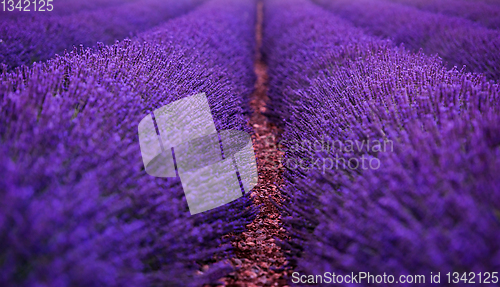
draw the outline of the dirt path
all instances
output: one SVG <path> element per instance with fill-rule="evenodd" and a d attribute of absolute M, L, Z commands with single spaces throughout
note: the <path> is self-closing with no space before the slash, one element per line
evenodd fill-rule
<path fill-rule="evenodd" d="M 281 155 L 275 148 L 280 131 L 263 115 L 266 111 L 266 104 L 269 100 L 267 96 L 267 67 L 262 58 L 260 51 L 262 40 L 263 3 L 259 2 L 256 28 L 257 50 L 255 65 L 255 71 L 257 75 L 257 80 L 251 102 L 251 106 L 254 111 L 249 122 L 255 132 L 252 138 L 255 152 L 258 159 L 259 183 L 252 191 L 252 199 L 255 205 L 261 205 L 260 213 L 252 223 L 247 226 L 247 230 L 240 235 L 232 242 L 237 258 L 232 260 L 234 265 L 240 269 L 223 280 L 226 286 L 287 286 L 284 277 L 286 271 L 282 268 L 287 262 L 281 249 L 275 242 L 275 238 L 285 239 L 286 235 L 281 223 L 280 214 L 271 200 L 278 203 L 282 201 L 278 187 L 281 183 L 281 170 L 274 168 L 277 164 Z"/>

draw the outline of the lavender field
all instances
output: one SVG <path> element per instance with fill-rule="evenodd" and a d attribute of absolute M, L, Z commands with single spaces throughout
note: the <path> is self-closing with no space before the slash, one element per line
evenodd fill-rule
<path fill-rule="evenodd" d="M 0 7 L 0 286 L 419 286 L 499 286 L 500 266 L 500 0 L 246 0 L 44 0 L 54 9 L 34 12 L 35 0 L 26 12 L 24 1 L 5 1 Z M 257 165 L 256 185 L 249 193 L 235 157 L 233 161 L 242 194 L 238 199 L 210 210 L 193 215 L 175 159 L 176 146 L 171 150 L 178 177 L 155 177 L 148 174 L 140 134 L 140 121 L 152 115 L 158 140 L 164 153 L 156 111 L 198 94 L 205 94 L 223 157 L 233 157 L 224 146 L 220 131 L 237 130 L 250 134 Z M 168 130 L 173 139 L 183 131 Z"/>

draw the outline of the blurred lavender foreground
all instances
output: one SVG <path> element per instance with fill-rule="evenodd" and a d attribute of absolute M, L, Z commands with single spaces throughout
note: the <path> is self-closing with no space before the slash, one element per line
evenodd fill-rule
<path fill-rule="evenodd" d="M 251 221 L 256 210 L 247 196 L 219 208 L 190 217 L 179 179 L 161 179 L 148 176 L 142 163 L 137 130 L 140 120 L 151 111 L 178 99 L 202 92 L 206 93 L 217 129 L 236 129 L 250 131 L 246 124 L 248 109 L 247 99 L 253 88 L 254 79 L 253 66 L 255 11 L 255 1 L 211 0 L 186 15 L 168 22 L 133 39 L 108 46 L 75 51 L 47 62 L 2 73 L 0 79 L 0 221 L 0 286 L 199 286 L 225 276 L 231 269 L 223 262 L 211 265 L 213 256 L 225 257 L 230 249 L 229 238 L 221 239 L 226 233 L 242 231 Z"/>
<path fill-rule="evenodd" d="M 371 36 L 305 0 L 268 0 L 265 14 L 264 46 L 269 66 L 271 107 L 284 131 L 283 137 L 287 142 L 326 139 L 342 141 L 393 140 L 394 148 L 383 153 L 364 149 L 326 151 L 288 150 L 284 159 L 301 158 L 377 158 L 381 165 L 373 168 L 357 168 L 333 167 L 323 172 L 319 170 L 289 169 L 285 171 L 287 201 L 282 211 L 291 240 L 283 243 L 291 252 L 288 259 L 300 274 L 368 272 L 372 274 L 415 275 L 441 272 L 442 284 L 446 272 L 494 272 L 500 269 L 500 154 L 500 88 L 480 76 L 444 68 L 439 59 L 409 52 L 390 43 Z"/>
<path fill-rule="evenodd" d="M 91 9 L 90 4 L 99 5 L 101 1 L 94 0 L 85 5 L 77 5 L 70 1 L 53 3 L 54 11 L 50 12 L 24 12 L 14 11 L 18 17 L 0 20 L 0 64 L 6 64 L 8 69 L 21 65 L 28 65 L 33 63 L 47 60 L 57 54 L 62 55 L 65 50 L 71 51 L 74 46 L 94 46 L 99 42 L 106 44 L 111 44 L 118 40 L 135 35 L 139 32 L 145 31 L 169 19 L 183 14 L 203 2 L 205 0 L 147 0 L 125 1 L 120 5 L 112 2 L 99 9 Z M 3 12 L 0 16 L 12 14 L 14 12 Z M 68 13 L 61 12 L 67 9 Z"/>

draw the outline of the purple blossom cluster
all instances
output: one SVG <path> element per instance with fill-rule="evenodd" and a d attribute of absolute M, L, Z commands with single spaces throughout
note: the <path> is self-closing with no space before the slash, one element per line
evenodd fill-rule
<path fill-rule="evenodd" d="M 484 73 L 488 78 L 496 80 L 500 78 L 500 36 L 500 31 L 487 29 L 479 24 L 462 18 L 455 17 L 423 11 L 397 3 L 393 3 L 386 0 L 337 0 L 333 1 L 327 0 L 313 0 L 337 15 L 352 22 L 357 26 L 374 35 L 392 39 L 397 44 L 403 43 L 406 47 L 414 51 L 422 50 L 429 55 L 437 54 L 451 67 L 456 66 L 460 68 L 465 65 L 468 71 L 480 73 Z"/>
<path fill-rule="evenodd" d="M 432 0 L 392 0 L 390 1 L 401 3 L 407 5 L 416 7 L 422 10 L 453 16 L 462 17 L 480 23 L 484 26 L 493 29 L 500 29 L 500 6 L 497 6 L 482 2 L 474 1 L 452 0 L 438 0 L 440 1 Z"/>
<path fill-rule="evenodd" d="M 390 140 L 395 144 L 392 152 L 376 152 L 369 150 L 336 150 L 337 156 L 347 159 L 354 156 L 377 157 L 382 165 L 376 169 L 345 169 L 321 171 L 285 170 L 285 185 L 283 189 L 287 199 L 282 210 L 285 224 L 292 239 L 281 244 L 290 251 L 289 262 L 302 274 L 368 272 L 375 274 L 407 275 L 454 272 L 491 272 L 500 269 L 500 179 L 497 175 L 500 165 L 500 87 L 483 76 L 445 68 L 439 58 L 410 52 L 389 42 L 373 37 L 306 0 L 268 0 L 265 12 L 264 50 L 269 66 L 271 108 L 277 122 L 284 130 L 283 139 L 289 142 L 317 141 L 325 137 L 330 141 Z M 308 156 L 295 149 L 288 149 L 284 159 Z M 316 151 L 316 157 L 332 156 L 324 151 Z"/>
<path fill-rule="evenodd" d="M 99 42 L 106 44 L 111 44 L 118 40 L 133 36 L 140 32 L 148 30 L 171 18 L 181 15 L 200 4 L 203 0 L 170 1 L 156 0 L 143 0 L 91 10 L 85 10 L 69 14 L 51 14 L 51 12 L 37 12 L 29 16 L 22 15 L 11 19 L 5 19 L 0 22 L 0 64 L 5 64 L 9 69 L 21 65 L 29 65 L 35 62 L 45 61 L 57 54 L 63 54 L 66 50 L 70 50 L 75 46 L 81 45 L 90 47 L 94 46 Z M 63 3 L 57 3 L 53 5 L 63 5 Z"/>
<path fill-rule="evenodd" d="M 248 195 L 220 208 L 190 216 L 180 180 L 173 178 L 155 178 L 146 174 L 142 161 L 137 130 L 142 118 L 154 109 L 193 94 L 206 93 L 217 129 L 238 129 L 247 131 L 248 96 L 253 90 L 254 76 L 253 69 L 255 10 L 255 1 L 211 0 L 189 13 L 138 36 L 109 46 L 101 45 L 95 48 L 75 49 L 70 53 L 30 67 L 22 66 L 8 72 L 4 70 L 0 77 L 0 270 L 0 286 L 197 286 L 215 281 L 231 271 L 230 265 L 217 259 L 231 256 L 230 237 L 223 236 L 233 232 L 241 232 L 254 217 L 257 211 Z"/>

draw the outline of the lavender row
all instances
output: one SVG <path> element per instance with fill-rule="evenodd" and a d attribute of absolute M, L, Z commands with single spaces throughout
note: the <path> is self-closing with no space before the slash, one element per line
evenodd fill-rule
<path fill-rule="evenodd" d="M 482 3 L 486 3 L 496 5 L 500 5 L 500 1 L 498 0 L 462 0 L 468 2 Z"/>
<path fill-rule="evenodd" d="M 57 54 L 63 54 L 65 50 L 70 50 L 75 46 L 94 46 L 99 42 L 110 44 L 149 29 L 169 19 L 183 14 L 200 4 L 203 0 L 170 1 L 152 0 L 137 1 L 120 5 L 68 15 L 21 17 L 0 22 L 0 64 L 6 64 L 8 69 L 22 65 L 29 65 L 35 62 L 45 61 Z"/>
<path fill-rule="evenodd" d="M 478 272 L 491 272 L 500 268 L 500 219 L 497 212 L 500 206 L 500 179 L 495 175 L 500 167 L 500 88 L 477 75 L 445 69 L 439 59 L 409 52 L 366 34 L 305 0 L 268 0 L 266 4 L 264 48 L 269 65 L 271 107 L 284 131 L 281 143 L 286 149 L 284 160 L 286 185 L 283 190 L 288 198 L 282 212 L 291 240 L 281 243 L 290 251 L 289 260 L 301 275 L 321 275 L 327 272 L 346 275 L 368 272 L 373 275 L 391 275 L 426 274 L 428 284 L 430 272 L 445 274 L 459 270 Z M 297 283 L 297 277 L 290 277 L 291 283 Z"/>
<path fill-rule="evenodd" d="M 415 51 L 422 49 L 426 53 L 432 55 L 437 54 L 447 63 L 450 68 L 456 65 L 460 68 L 465 65 L 469 71 L 485 74 L 489 79 L 500 79 L 500 54 L 496 52 L 500 47 L 500 32 L 485 28 L 478 24 L 465 19 L 422 11 L 415 8 L 396 3 L 392 3 L 384 0 L 356 0 L 352 1 L 344 0 L 331 1 L 327 0 L 314 0 L 318 3 L 340 16 L 350 21 L 364 30 L 377 36 L 390 38 L 397 44 L 403 43 L 408 48 Z"/>
<path fill-rule="evenodd" d="M 138 122 L 154 109 L 187 96 L 205 92 L 218 129 L 238 129 L 248 131 L 246 101 L 253 88 L 254 77 L 253 70 L 255 3 L 251 1 L 212 0 L 190 13 L 131 40 L 92 49 L 76 50 L 69 54 L 32 67 L 22 67 L 1 75 L 0 82 L 0 202 L 0 255 L 1 259 L 0 286 L 198 286 L 221 278 L 231 271 L 230 265 L 217 259 L 231 256 L 231 246 L 223 235 L 244 230 L 257 211 L 247 196 L 214 210 L 190 216 L 181 183 L 178 179 L 151 177 L 144 171 L 137 132 Z"/>
<path fill-rule="evenodd" d="M 407 5 L 416 7 L 422 10 L 453 16 L 462 17 L 481 24 L 486 27 L 493 29 L 500 29 L 500 7 L 480 2 L 461 1 L 443 0 L 436 1 L 432 0 L 390 0 L 393 2 L 401 3 Z"/>

